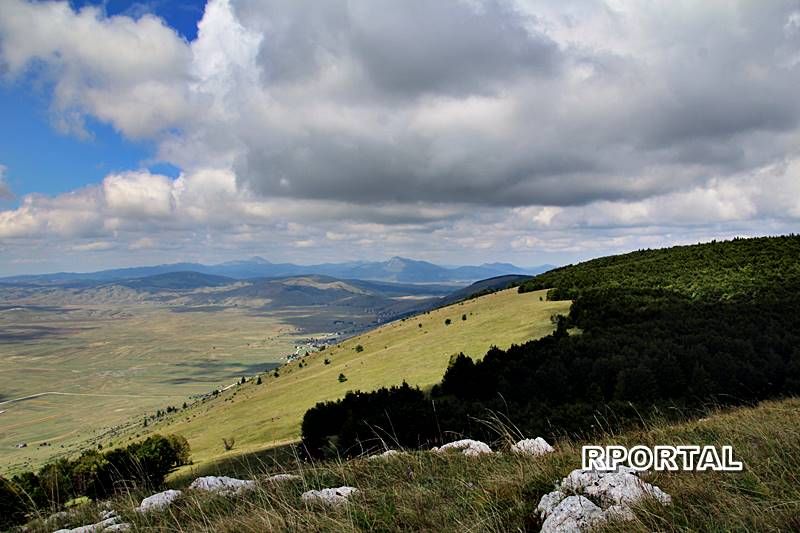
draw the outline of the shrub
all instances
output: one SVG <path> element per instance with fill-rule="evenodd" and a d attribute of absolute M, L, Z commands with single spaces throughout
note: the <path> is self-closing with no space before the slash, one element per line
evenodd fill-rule
<path fill-rule="evenodd" d="M 450 325 L 451 323 L 451 319 L 449 318 L 447 318 L 444 322 L 445 325 Z"/>
<path fill-rule="evenodd" d="M 338 377 L 338 381 L 341 383 L 345 382 L 347 381 L 347 377 L 342 373 L 340 373 Z"/>
<path fill-rule="evenodd" d="M 355 346 L 355 351 L 358 353 L 360 353 L 364 351 L 364 347 L 360 344 L 359 344 Z"/>
<path fill-rule="evenodd" d="M 163 486 L 166 475 L 177 467 L 189 463 L 190 457 L 189 445 L 184 437 L 177 435 L 153 435 L 141 442 L 133 443 L 124 448 L 116 448 L 103 453 L 95 450 L 86 450 L 75 460 L 63 458 L 45 465 L 37 473 L 27 472 L 14 476 L 10 482 L 18 492 L 25 495 L 33 508 L 54 510 L 68 501 L 85 496 L 95 499 L 105 498 L 114 494 L 119 488 L 132 487 L 155 489 Z"/>
<path fill-rule="evenodd" d="M 16 484 L 0 476 L 0 529 L 5 530 L 24 522 L 26 513 L 29 509 L 24 494 Z"/>

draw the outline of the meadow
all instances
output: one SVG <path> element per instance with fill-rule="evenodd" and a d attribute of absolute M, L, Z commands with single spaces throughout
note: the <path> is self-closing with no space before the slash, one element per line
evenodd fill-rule
<path fill-rule="evenodd" d="M 298 441 L 303 413 L 318 402 L 337 399 L 354 390 L 369 391 L 404 382 L 426 388 L 439 382 L 453 356 L 462 352 L 479 359 L 491 346 L 506 347 L 550 334 L 554 328 L 551 316 L 568 313 L 570 302 L 546 301 L 545 291 L 520 294 L 514 288 L 459 303 L 403 320 L 397 320 L 281 367 L 278 372 L 264 375 L 260 385 L 250 382 L 149 426 L 146 431 L 181 434 L 189 440 L 195 464 L 186 469 L 213 469 L 214 462 L 271 447 Z M 232 450 L 224 450 L 223 439 L 236 441 Z M 146 428 L 137 428 L 136 433 L 143 432 Z"/>
<path fill-rule="evenodd" d="M 144 414 L 171 406 L 179 407 L 191 397 L 234 382 L 244 375 L 251 375 L 276 366 L 283 356 L 294 351 L 294 345 L 302 335 L 297 328 L 278 317 L 232 308 L 210 312 L 177 313 L 150 301 L 121 306 L 107 305 L 7 307 L 0 311 L 0 465 L 5 473 L 38 465 L 54 456 L 77 452 L 101 438 L 107 442 L 121 424 L 140 424 Z"/>

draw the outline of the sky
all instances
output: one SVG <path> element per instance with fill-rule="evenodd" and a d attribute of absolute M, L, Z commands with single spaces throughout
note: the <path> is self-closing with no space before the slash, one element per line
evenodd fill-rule
<path fill-rule="evenodd" d="M 4 0 L 0 16 L 0 275 L 97 269 L 178 261 L 215 262 L 258 255 L 273 261 L 304 263 L 383 259 L 398 255 L 448 264 L 506 261 L 520 265 L 563 264 L 611 253 L 743 236 L 798 233 L 800 222 L 800 7 L 798 1 L 658 0 L 366 0 L 52 1 Z"/>

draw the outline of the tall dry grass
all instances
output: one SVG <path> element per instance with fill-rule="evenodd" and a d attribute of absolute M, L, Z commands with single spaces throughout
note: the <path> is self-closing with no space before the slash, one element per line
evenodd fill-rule
<path fill-rule="evenodd" d="M 306 462 L 296 455 L 284 454 L 280 464 L 273 458 L 240 463 L 235 473 L 228 464 L 226 473 L 260 481 L 256 490 L 235 498 L 185 490 L 184 497 L 165 511 L 143 515 L 131 511 L 143 494 L 134 492 L 110 502 L 139 531 L 222 532 L 307 531 L 330 532 L 376 531 L 538 531 L 541 524 L 534 511 L 540 497 L 572 469 L 580 467 L 580 442 L 559 441 L 556 452 L 539 459 L 504 453 L 472 458 L 459 455 L 412 452 L 386 459 L 315 462 Z M 649 480 L 673 496 L 673 505 L 665 507 L 649 502 L 635 508 L 637 521 L 607 526 L 605 531 L 800 531 L 800 399 L 791 399 L 715 413 L 705 419 L 681 424 L 652 423 L 644 430 L 610 435 L 591 444 L 657 445 L 662 444 L 733 445 L 736 458 L 746 463 L 742 473 L 694 472 L 653 473 Z M 307 490 L 342 485 L 356 486 L 360 491 L 349 504 L 337 510 L 303 504 L 300 495 Z M 486 421 L 499 432 L 495 446 L 502 451 L 521 435 L 500 417 Z M 287 471 L 301 476 L 297 481 L 269 483 L 266 476 Z M 100 510 L 92 505 L 82 511 L 87 517 Z M 40 522 L 31 524 L 32 531 L 45 531 Z"/>

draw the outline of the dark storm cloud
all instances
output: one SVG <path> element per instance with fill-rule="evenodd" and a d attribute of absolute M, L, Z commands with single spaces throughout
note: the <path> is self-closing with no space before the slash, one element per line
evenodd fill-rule
<path fill-rule="evenodd" d="M 245 28 L 263 36 L 258 53 L 262 87 L 270 101 L 234 126 L 242 147 L 236 163 L 237 176 L 252 190 L 265 195 L 353 202 L 454 202 L 495 206 L 546 205 L 580 205 L 599 200 L 638 199 L 700 184 L 710 177 L 750 170 L 783 157 L 792 146 L 791 133 L 797 130 L 800 106 L 795 95 L 800 79 L 797 61 L 800 39 L 791 19 L 796 2 L 723 4 L 655 8 L 633 4 L 624 25 L 642 25 L 624 35 L 600 35 L 601 42 L 570 42 L 544 31 L 554 21 L 509 1 L 391 1 L 310 3 L 238 1 L 235 10 Z M 580 30 L 582 21 L 573 19 L 569 24 Z"/>

